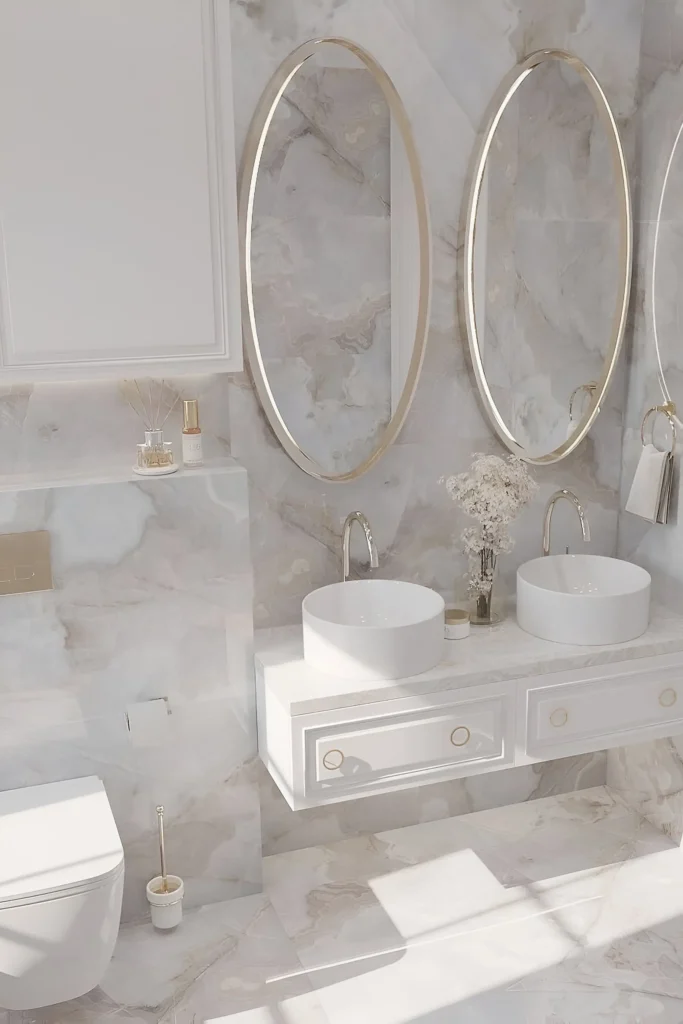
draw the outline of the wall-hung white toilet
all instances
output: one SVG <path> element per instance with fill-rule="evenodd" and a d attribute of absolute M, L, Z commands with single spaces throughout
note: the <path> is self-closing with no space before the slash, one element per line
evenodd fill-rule
<path fill-rule="evenodd" d="M 0 1007 L 11 1010 L 32 1009 L 76 998 L 95 988 L 102 979 L 111 958 L 119 929 L 124 872 L 123 848 L 105 791 L 100 779 L 90 777 L 0 793 Z"/>

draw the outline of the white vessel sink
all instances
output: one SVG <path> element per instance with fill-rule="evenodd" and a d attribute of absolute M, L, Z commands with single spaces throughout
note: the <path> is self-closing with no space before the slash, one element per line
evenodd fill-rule
<path fill-rule="evenodd" d="M 389 680 L 420 674 L 431 669 L 441 660 L 444 649 L 444 600 L 433 590 L 408 582 L 379 580 L 361 580 L 334 584 L 311 592 L 302 603 L 304 657 L 308 663 L 325 673 L 360 680 Z"/>
<path fill-rule="evenodd" d="M 580 645 L 608 645 L 632 640 L 645 632 L 649 624 L 651 578 L 649 573 L 639 566 L 613 558 L 590 555 L 559 555 L 538 558 L 522 565 L 517 571 L 517 621 L 522 629 L 538 637 L 555 642 Z"/>

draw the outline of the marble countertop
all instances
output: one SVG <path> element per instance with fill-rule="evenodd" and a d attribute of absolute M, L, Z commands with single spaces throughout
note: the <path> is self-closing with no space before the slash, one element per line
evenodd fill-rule
<path fill-rule="evenodd" d="M 396 698 L 437 692 L 442 689 L 492 683 L 660 655 L 683 652 L 683 615 L 664 606 L 653 606 L 651 626 L 641 637 L 627 643 L 597 647 L 558 644 L 536 638 L 520 629 L 513 616 L 492 627 L 473 627 L 470 637 L 459 641 L 444 641 L 444 659 L 435 669 L 420 675 L 391 681 L 362 682 L 324 674 L 310 667 L 303 659 L 302 631 L 300 626 L 258 630 L 255 635 L 256 659 L 267 677 L 268 689 L 292 716 Z"/>

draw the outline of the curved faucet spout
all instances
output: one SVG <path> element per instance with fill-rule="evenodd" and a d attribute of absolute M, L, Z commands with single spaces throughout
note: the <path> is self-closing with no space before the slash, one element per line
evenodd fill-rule
<path fill-rule="evenodd" d="M 376 569 L 379 565 L 379 559 L 370 524 L 366 516 L 361 511 L 354 511 L 347 516 L 344 524 L 342 536 L 342 560 L 343 564 L 342 573 L 343 582 L 349 581 L 350 573 L 350 536 L 353 523 L 358 522 L 363 530 L 367 545 L 370 559 L 370 567 Z"/>
<path fill-rule="evenodd" d="M 571 491 L 567 489 L 561 489 L 553 494 L 549 500 L 545 512 L 543 539 L 543 556 L 548 556 L 550 551 L 550 534 L 552 517 L 555 506 L 559 500 L 564 499 L 570 502 L 577 512 L 579 519 L 584 542 L 589 542 L 591 538 L 589 525 L 584 508 L 575 494 Z"/>

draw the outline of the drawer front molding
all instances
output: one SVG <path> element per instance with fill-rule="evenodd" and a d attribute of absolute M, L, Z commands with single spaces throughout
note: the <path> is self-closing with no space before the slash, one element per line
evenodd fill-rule
<path fill-rule="evenodd" d="M 510 694 L 456 702 L 435 708 L 421 708 L 378 714 L 357 721 L 308 726 L 305 730 L 305 791 L 307 796 L 326 790 L 351 790 L 417 773 L 427 773 L 465 764 L 500 763 L 507 755 L 511 763 L 509 739 L 506 745 L 506 725 L 515 710 Z"/>
<path fill-rule="evenodd" d="M 519 707 L 520 726 L 525 727 L 524 736 L 520 738 L 524 759 L 528 762 L 607 748 L 683 732 L 683 662 L 679 656 L 649 659 L 622 664 L 620 671 L 614 666 L 583 670 L 568 679 L 556 677 L 567 673 L 549 675 L 520 686 Z"/>

